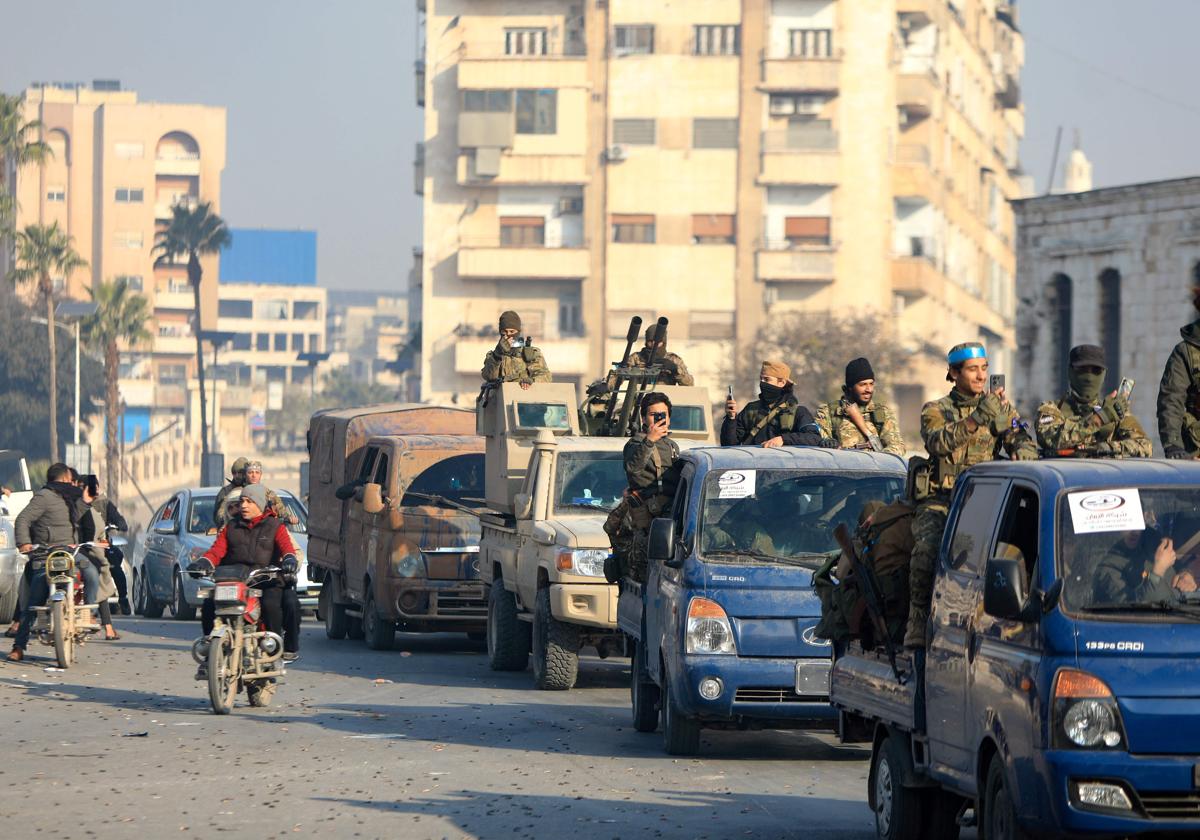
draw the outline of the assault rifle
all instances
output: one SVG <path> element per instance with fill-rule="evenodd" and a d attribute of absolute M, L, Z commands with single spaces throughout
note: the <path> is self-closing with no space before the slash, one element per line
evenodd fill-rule
<path fill-rule="evenodd" d="M 896 646 L 890 635 L 884 618 L 882 602 L 878 594 L 874 577 L 870 570 L 858 555 L 846 524 L 841 522 L 834 531 L 834 537 L 849 561 L 864 599 L 867 613 L 871 620 L 875 635 L 883 640 L 890 665 L 898 682 L 904 684 L 904 679 L 898 667 Z"/>

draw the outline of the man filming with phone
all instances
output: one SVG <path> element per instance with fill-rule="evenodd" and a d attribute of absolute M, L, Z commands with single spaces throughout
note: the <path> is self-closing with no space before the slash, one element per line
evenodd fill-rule
<path fill-rule="evenodd" d="M 639 409 L 643 431 L 634 434 L 623 449 L 624 466 L 628 483 L 627 502 L 629 525 L 632 530 L 632 548 L 629 553 L 629 573 L 635 580 L 644 581 L 646 564 L 645 547 L 651 521 L 669 509 L 678 481 L 677 470 L 671 468 L 679 455 L 678 445 L 670 438 L 670 421 L 672 406 L 669 398 L 661 392 L 649 392 L 642 399 Z"/>
<path fill-rule="evenodd" d="M 552 377 L 539 349 L 533 346 L 527 337 L 521 335 L 522 322 L 517 312 L 509 310 L 499 316 L 499 326 L 500 338 L 495 348 L 487 353 L 480 373 L 486 383 L 519 381 L 521 389 L 528 390 L 533 382 L 552 382 Z"/>
<path fill-rule="evenodd" d="M 1093 457 L 1106 458 L 1151 457 L 1152 445 L 1142 426 L 1129 408 L 1133 381 L 1125 378 L 1118 389 L 1105 396 L 1101 395 L 1106 373 L 1105 355 L 1101 346 L 1081 345 L 1072 348 L 1069 355 L 1068 392 L 1061 400 L 1042 403 L 1037 412 L 1036 434 L 1043 457 Z"/>

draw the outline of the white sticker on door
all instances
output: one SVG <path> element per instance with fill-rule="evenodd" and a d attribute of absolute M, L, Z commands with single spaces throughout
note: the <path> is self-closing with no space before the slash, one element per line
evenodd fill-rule
<path fill-rule="evenodd" d="M 1078 534 L 1123 531 L 1143 531 L 1146 527 L 1138 488 L 1129 488 L 1069 493 L 1068 498 L 1074 532 Z"/>

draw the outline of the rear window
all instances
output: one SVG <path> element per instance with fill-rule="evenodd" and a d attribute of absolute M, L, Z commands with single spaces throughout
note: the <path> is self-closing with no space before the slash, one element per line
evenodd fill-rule
<path fill-rule="evenodd" d="M 557 403 L 520 402 L 515 405 L 516 415 L 516 427 L 526 429 L 547 428 L 557 430 L 569 430 L 568 408 L 565 404 Z"/>
<path fill-rule="evenodd" d="M 469 498 L 482 498 L 484 494 L 484 453 L 470 453 L 447 458 L 427 468 L 415 476 L 405 488 L 401 506 L 417 506 L 431 503 L 424 495 L 434 495 L 461 502 Z"/>

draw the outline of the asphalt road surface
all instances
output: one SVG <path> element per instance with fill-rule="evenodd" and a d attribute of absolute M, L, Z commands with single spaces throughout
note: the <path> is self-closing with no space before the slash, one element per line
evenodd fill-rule
<path fill-rule="evenodd" d="M 370 652 L 362 642 L 326 640 L 322 627 L 306 619 L 301 661 L 291 668 L 269 709 L 250 709 L 243 697 L 231 716 L 213 716 L 188 650 L 199 623 L 118 618 L 121 642 L 91 642 L 81 649 L 81 661 L 67 672 L 54 670 L 51 649 L 34 642 L 25 663 L 0 665 L 0 717 L 7 761 L 0 763 L 0 808 L 7 837 L 64 836 L 154 838 L 169 836 L 463 838 L 873 838 L 873 818 L 865 802 L 867 751 L 837 745 L 831 736 L 786 732 L 706 732 L 697 759 L 666 757 L 659 734 L 638 734 L 630 725 L 627 660 L 584 658 L 579 686 L 571 692 L 534 692 L 530 673 L 495 673 L 488 668 L 483 646 L 460 635 L 400 636 L 395 652 Z"/>

